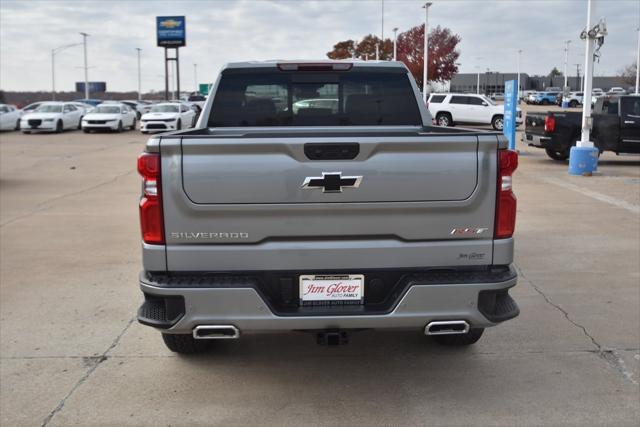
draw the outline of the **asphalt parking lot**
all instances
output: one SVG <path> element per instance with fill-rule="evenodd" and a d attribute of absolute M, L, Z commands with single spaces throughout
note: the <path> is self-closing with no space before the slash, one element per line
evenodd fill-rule
<path fill-rule="evenodd" d="M 521 316 L 487 332 L 478 344 L 466 349 L 442 348 L 417 332 L 364 332 L 354 335 L 349 346 L 318 347 L 311 336 L 299 333 L 245 336 L 237 342 L 224 342 L 209 354 L 182 358 L 166 350 L 158 333 L 133 321 L 141 299 L 136 277 L 141 267 L 137 204 L 140 186 L 134 162 L 147 137 L 137 132 L 86 135 L 75 131 L 51 135 L 0 134 L 0 419 L 2 426 L 35 425 L 323 425 L 587 425 L 636 426 L 640 413 L 640 157 L 619 157 L 607 152 L 600 159 L 600 173 L 592 177 L 569 177 L 566 165 L 548 159 L 543 151 L 521 145 L 520 167 L 513 180 L 519 201 L 516 238 L 516 263 L 521 277 L 512 294 L 521 307 Z"/>

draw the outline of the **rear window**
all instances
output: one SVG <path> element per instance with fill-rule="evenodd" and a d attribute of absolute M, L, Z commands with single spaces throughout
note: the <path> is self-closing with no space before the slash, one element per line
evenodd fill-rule
<path fill-rule="evenodd" d="M 444 95 L 432 95 L 431 99 L 428 101 L 431 103 L 442 103 L 444 100 L 446 96 Z"/>
<path fill-rule="evenodd" d="M 208 125 L 212 127 L 295 126 L 415 125 L 421 127 L 422 122 L 415 96 L 406 72 L 354 69 L 346 72 L 335 71 L 331 72 L 296 72 L 265 70 L 228 70 L 222 74 L 221 80 L 216 92 Z"/>
<path fill-rule="evenodd" d="M 452 96 L 450 101 L 450 104 L 467 104 L 467 97 L 465 96 Z"/>

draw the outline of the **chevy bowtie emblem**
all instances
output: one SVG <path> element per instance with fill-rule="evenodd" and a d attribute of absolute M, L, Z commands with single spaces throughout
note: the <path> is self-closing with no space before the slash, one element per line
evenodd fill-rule
<path fill-rule="evenodd" d="M 358 188 L 362 180 L 362 176 L 342 176 L 340 172 L 323 172 L 321 177 L 306 177 L 301 188 L 312 189 L 321 188 L 323 193 L 338 193 L 343 192 L 343 188 L 347 187 L 354 188 Z"/>

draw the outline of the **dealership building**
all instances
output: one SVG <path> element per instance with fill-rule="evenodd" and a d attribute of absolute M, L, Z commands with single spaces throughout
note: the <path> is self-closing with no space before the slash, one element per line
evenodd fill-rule
<path fill-rule="evenodd" d="M 450 82 L 450 91 L 462 93 L 481 93 L 485 94 L 498 93 L 503 93 L 505 88 L 505 82 L 511 80 L 517 81 L 518 77 L 516 73 L 485 72 L 483 73 L 464 73 L 456 74 Z M 521 90 L 535 90 L 542 91 L 549 87 L 563 87 L 564 83 L 564 76 L 551 77 L 547 76 L 530 76 L 525 73 L 520 73 L 520 82 Z M 625 82 L 623 77 L 613 77 L 601 76 L 593 78 L 593 87 L 607 91 L 612 87 L 622 87 L 626 89 L 632 85 L 628 82 Z M 572 91 L 580 91 L 582 77 L 568 76 L 568 83 Z M 477 90 L 478 86 L 479 81 L 479 91 Z"/>

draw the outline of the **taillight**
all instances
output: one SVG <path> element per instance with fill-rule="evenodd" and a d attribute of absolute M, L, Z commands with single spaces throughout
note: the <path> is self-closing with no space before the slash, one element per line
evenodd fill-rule
<path fill-rule="evenodd" d="M 514 234 L 515 227 L 517 200 L 512 190 L 512 175 L 518 165 L 518 156 L 517 152 L 510 150 L 498 150 L 498 173 L 497 182 L 496 213 L 494 237 L 497 239 L 509 238 Z"/>
<path fill-rule="evenodd" d="M 544 128 L 545 132 L 549 133 L 553 133 L 555 131 L 556 123 L 556 119 L 554 115 L 546 115 L 544 124 L 545 123 Z"/>
<path fill-rule="evenodd" d="M 138 171 L 143 178 L 143 193 L 140 202 L 139 208 L 142 237 L 144 242 L 150 244 L 165 244 L 163 220 L 161 190 L 161 180 L 160 157 L 159 153 L 142 153 L 138 158 L 137 165 Z"/>

